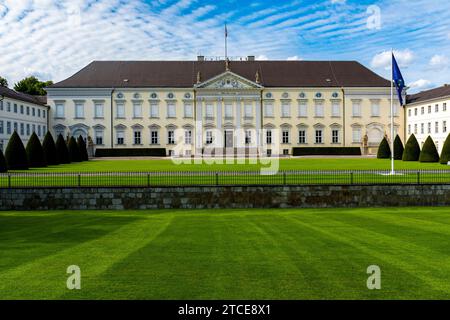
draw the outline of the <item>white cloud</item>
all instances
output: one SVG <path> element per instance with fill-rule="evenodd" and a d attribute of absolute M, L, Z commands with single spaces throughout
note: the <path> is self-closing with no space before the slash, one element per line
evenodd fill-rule
<path fill-rule="evenodd" d="M 371 66 L 374 68 L 378 68 L 391 69 L 391 51 L 385 51 L 374 56 L 371 62 Z M 414 55 L 412 51 L 408 49 L 403 50 L 394 51 L 394 54 L 398 63 L 400 67 L 408 67 L 412 63 L 414 59 Z"/>
<path fill-rule="evenodd" d="M 429 63 L 432 67 L 441 68 L 446 68 L 449 64 L 449 60 L 445 55 L 441 55 L 435 54 L 431 59 Z"/>
<path fill-rule="evenodd" d="M 269 60 L 269 58 L 265 55 L 260 55 L 258 56 L 257 56 L 256 60 L 263 61 Z"/>
<path fill-rule="evenodd" d="M 331 3 L 334 4 L 342 4 L 346 3 L 346 0 L 331 0 Z"/>
<path fill-rule="evenodd" d="M 415 92 L 432 88 L 433 87 L 433 83 L 431 81 L 424 79 L 420 79 L 416 81 L 409 84 L 410 90 Z"/>
<path fill-rule="evenodd" d="M 294 56 L 288 57 L 287 60 L 290 61 L 294 61 L 303 60 L 303 59 L 296 55 Z"/>

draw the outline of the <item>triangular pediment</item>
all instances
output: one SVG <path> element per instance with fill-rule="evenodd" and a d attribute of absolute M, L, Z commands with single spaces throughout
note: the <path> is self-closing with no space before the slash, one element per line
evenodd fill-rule
<path fill-rule="evenodd" d="M 259 84 L 234 73 L 230 71 L 227 71 L 223 73 L 210 79 L 196 85 L 196 88 L 209 89 L 230 89 L 234 90 L 239 89 L 258 89 L 263 87 Z"/>

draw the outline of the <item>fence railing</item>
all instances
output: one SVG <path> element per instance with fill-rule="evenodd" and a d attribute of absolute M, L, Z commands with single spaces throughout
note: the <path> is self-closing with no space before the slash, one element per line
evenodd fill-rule
<path fill-rule="evenodd" d="M 450 170 L 437 170 L 415 171 L 407 170 L 397 171 L 395 175 L 391 175 L 389 171 L 381 171 L 377 170 L 371 171 L 282 171 L 271 174 L 262 174 L 258 171 L 250 172 L 242 171 L 226 172 L 103 172 L 65 173 L 12 173 L 0 174 L 0 188 L 9 188 L 76 187 L 147 187 L 170 186 L 213 186 L 236 185 L 349 185 L 368 184 L 372 185 L 393 184 L 450 184 Z"/>

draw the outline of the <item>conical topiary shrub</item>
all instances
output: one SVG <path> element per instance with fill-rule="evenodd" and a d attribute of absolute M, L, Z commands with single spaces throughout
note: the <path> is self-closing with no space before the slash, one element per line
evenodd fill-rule
<path fill-rule="evenodd" d="M 69 140 L 68 147 L 70 159 L 71 162 L 81 162 L 81 154 L 76 141 L 74 137 L 71 137 Z"/>
<path fill-rule="evenodd" d="M 59 158 L 56 150 L 56 146 L 53 137 L 50 132 L 47 132 L 43 141 L 42 146 L 47 164 L 48 165 L 58 165 L 59 163 Z"/>
<path fill-rule="evenodd" d="M 87 150 L 86 144 L 82 136 L 80 135 L 77 140 L 77 142 L 81 157 L 81 161 L 88 161 L 89 159 L 88 153 Z"/>
<path fill-rule="evenodd" d="M 447 165 L 450 160 L 450 134 L 449 134 L 443 146 L 442 153 L 441 151 L 440 163 L 443 164 Z"/>
<path fill-rule="evenodd" d="M 397 135 L 394 141 L 394 159 L 397 160 L 402 160 L 404 149 L 403 143 L 399 135 Z"/>
<path fill-rule="evenodd" d="M 439 155 L 434 142 L 430 136 L 429 135 L 424 144 L 419 157 L 419 161 L 422 162 L 439 162 Z"/>
<path fill-rule="evenodd" d="M 61 164 L 68 164 L 72 161 L 70 161 L 70 157 L 67 145 L 65 140 L 64 137 L 60 134 L 57 139 L 56 144 L 56 152 L 58 159 L 58 163 Z"/>
<path fill-rule="evenodd" d="M 8 170 L 26 170 L 29 168 L 27 154 L 25 148 L 21 139 L 15 130 L 9 141 L 8 145 L 6 149 L 5 156 Z"/>
<path fill-rule="evenodd" d="M 6 160 L 3 154 L 2 150 L 0 150 L 0 173 L 4 173 L 7 172 L 7 167 Z"/>
<path fill-rule="evenodd" d="M 402 159 L 404 161 L 417 161 L 419 160 L 420 152 L 420 147 L 414 134 L 412 134 L 408 140 L 405 146 Z"/>
<path fill-rule="evenodd" d="M 28 142 L 26 149 L 28 160 L 29 166 L 32 168 L 46 167 L 46 162 L 44 152 L 40 141 L 38 137 L 34 131 Z"/>
<path fill-rule="evenodd" d="M 390 159 L 391 157 L 391 150 L 388 142 L 386 138 L 385 139 L 384 137 L 379 146 L 377 156 L 378 159 Z"/>

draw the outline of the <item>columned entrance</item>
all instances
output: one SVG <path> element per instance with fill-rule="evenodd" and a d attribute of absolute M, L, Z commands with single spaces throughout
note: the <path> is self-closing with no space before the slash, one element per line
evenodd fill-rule
<path fill-rule="evenodd" d="M 234 131 L 230 130 L 225 130 L 225 140 L 224 142 L 225 148 L 234 148 Z"/>

